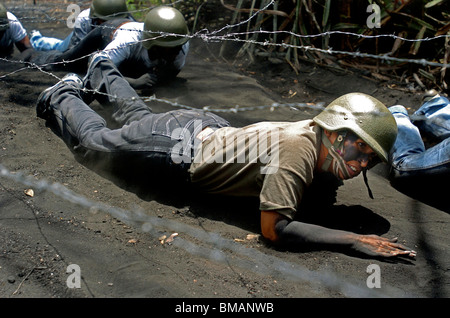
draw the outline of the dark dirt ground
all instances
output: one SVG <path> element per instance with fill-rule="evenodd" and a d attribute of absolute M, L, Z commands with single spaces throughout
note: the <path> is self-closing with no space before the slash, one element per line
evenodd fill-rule
<path fill-rule="evenodd" d="M 40 92 L 58 81 L 55 77 L 34 69 L 25 69 L 15 73 L 23 65 L 1 62 L 1 74 L 8 74 L 0 80 L 0 164 L 16 175 L 20 172 L 36 181 L 45 180 L 52 184 L 57 183 L 89 201 L 128 211 L 141 211 L 144 222 L 135 222 L 138 214 L 132 214 L 132 223 L 111 210 L 76 204 L 49 191 L 39 190 L 36 185 L 26 185 L 5 176 L 0 176 L 0 298 L 100 298 L 104 297 L 195 298 L 219 298 L 380 297 L 450 297 L 449 208 L 444 191 L 438 192 L 432 183 L 413 186 L 427 193 L 421 197 L 394 188 L 386 178 L 386 166 L 379 166 L 368 173 L 369 180 L 375 199 L 369 199 L 362 177 L 347 181 L 337 190 L 337 202 L 329 210 L 315 209 L 306 212 L 305 217 L 314 223 L 361 233 L 373 233 L 388 237 L 398 237 L 401 242 L 417 251 L 417 258 L 384 260 L 365 257 L 340 250 L 317 249 L 294 251 L 274 248 L 258 238 L 247 238 L 248 234 L 259 235 L 258 203 L 230 198 L 187 197 L 174 187 L 156 196 L 149 190 L 122 182 L 78 162 L 63 142 L 35 114 L 35 102 Z M 420 105 L 421 93 L 389 88 L 387 82 L 379 82 L 363 76 L 357 71 L 336 71 L 305 63 L 297 76 L 288 65 L 274 64 L 263 58 L 250 65 L 245 60 L 231 61 L 217 58 L 217 43 L 206 43 L 196 40 L 192 44 L 187 63 L 176 81 L 155 91 L 157 97 L 196 107 L 224 108 L 237 105 L 241 107 L 300 102 L 329 102 L 344 93 L 358 91 L 371 94 L 388 105 L 402 104 L 413 110 Z M 282 121 L 300 120 L 314 116 L 316 110 L 282 107 L 220 114 L 237 126 L 263 120 Z M 368 277 L 367 266 L 377 264 L 381 271 L 381 288 L 369 289 L 366 283 Z M 65 272 L 70 264 L 77 264 L 81 270 L 81 288 L 68 288 L 67 283 L 70 273 Z M 172 105 L 148 102 L 155 112 L 170 110 Z M 160 244 L 160 236 L 179 233 L 172 244 Z M 56 28 L 48 25 L 40 29 L 45 34 L 59 36 Z M 108 110 L 94 103 L 92 107 L 107 115 Z M 29 187 L 35 190 L 33 198 L 24 193 Z M 150 229 L 146 220 L 161 221 Z M 36 27 L 24 24 L 28 31 Z M 54 73 L 60 78 L 65 73 Z M 139 92 L 145 97 L 150 92 Z"/>

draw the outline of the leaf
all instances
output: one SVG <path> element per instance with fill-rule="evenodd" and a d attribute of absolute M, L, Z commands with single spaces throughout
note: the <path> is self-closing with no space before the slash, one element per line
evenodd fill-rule
<path fill-rule="evenodd" d="M 360 25 L 352 23 L 338 23 L 334 25 L 333 26 L 332 30 L 336 30 L 351 29 L 360 29 L 361 27 Z"/>
<path fill-rule="evenodd" d="M 246 237 L 247 240 L 255 240 L 259 238 L 259 235 L 255 234 L 248 234 Z"/>
<path fill-rule="evenodd" d="M 164 244 L 165 240 L 167 237 L 166 235 L 163 235 L 158 238 L 158 239 L 161 244 Z"/>
<path fill-rule="evenodd" d="M 171 243 L 174 239 L 177 235 L 178 237 L 178 233 L 174 233 L 170 235 L 165 242 L 167 243 Z"/>
<path fill-rule="evenodd" d="M 415 41 L 411 48 L 410 53 L 411 54 L 415 55 L 417 54 L 421 44 L 421 41 L 417 41 L 416 43 Z M 423 39 L 424 34 L 426 30 L 426 28 L 427 27 L 423 26 L 416 37 L 417 40 Z"/>
<path fill-rule="evenodd" d="M 442 0 L 435 0 L 431 1 L 426 4 L 425 3 L 425 8 L 427 9 L 439 4 L 440 4 L 444 1 Z"/>
<path fill-rule="evenodd" d="M 420 19 L 409 14 L 403 13 L 399 12 L 401 13 L 397 13 L 398 15 L 406 17 L 410 19 L 415 22 L 421 26 L 423 26 L 433 31 L 436 31 L 435 27 L 421 19 Z M 412 25 L 410 26 L 415 29 L 417 29 Z"/>
<path fill-rule="evenodd" d="M 329 14 L 330 14 L 331 0 L 326 0 L 325 6 L 324 9 L 323 17 L 322 22 L 322 26 L 324 27 L 328 24 Z"/>

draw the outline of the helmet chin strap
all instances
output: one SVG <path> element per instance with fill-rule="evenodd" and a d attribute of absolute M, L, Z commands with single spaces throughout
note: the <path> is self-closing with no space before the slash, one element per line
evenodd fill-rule
<path fill-rule="evenodd" d="M 368 183 L 367 172 L 368 169 L 366 167 L 363 171 L 363 176 L 365 184 L 367 188 L 369 197 L 372 199 L 374 199 L 373 195 Z"/>
<path fill-rule="evenodd" d="M 345 131 L 339 133 L 336 139 L 332 145 L 325 133 L 322 133 L 322 142 L 328 150 L 328 154 L 324 162 L 321 167 L 322 171 L 328 171 L 331 164 L 334 163 L 332 168 L 335 175 L 338 176 L 340 171 L 343 174 L 344 178 L 350 178 L 350 175 L 347 169 L 346 163 L 342 155 L 344 144 L 344 140 L 346 136 L 347 132 Z"/>
<path fill-rule="evenodd" d="M 328 154 L 324 162 L 321 167 L 322 171 L 328 171 L 332 162 L 333 166 L 332 168 L 335 176 L 339 176 L 339 171 L 343 173 L 344 178 L 349 178 L 351 177 L 347 169 L 347 166 L 345 161 L 341 154 L 342 154 L 344 145 L 344 140 L 346 136 L 347 132 L 345 131 L 339 133 L 336 139 L 332 145 L 330 141 L 324 132 L 322 132 L 322 142 L 328 150 Z M 367 174 L 367 169 L 363 169 L 363 176 L 365 184 L 368 190 L 369 198 L 374 199 L 373 195 L 368 183 Z"/>

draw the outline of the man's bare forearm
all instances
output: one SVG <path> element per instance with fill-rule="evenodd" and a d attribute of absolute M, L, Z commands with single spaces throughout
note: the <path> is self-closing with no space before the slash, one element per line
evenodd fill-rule
<path fill-rule="evenodd" d="M 316 225 L 294 221 L 283 220 L 277 223 L 276 230 L 280 241 L 284 244 L 288 243 L 291 244 L 320 244 L 329 245 L 352 246 L 359 235 L 353 233 L 340 230 L 331 229 Z"/>

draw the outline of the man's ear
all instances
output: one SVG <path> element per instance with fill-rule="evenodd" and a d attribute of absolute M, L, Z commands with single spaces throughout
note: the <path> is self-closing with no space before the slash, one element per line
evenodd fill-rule
<path fill-rule="evenodd" d="M 323 129 L 323 130 L 325 134 L 328 138 L 332 135 L 332 132 L 325 129 Z"/>

